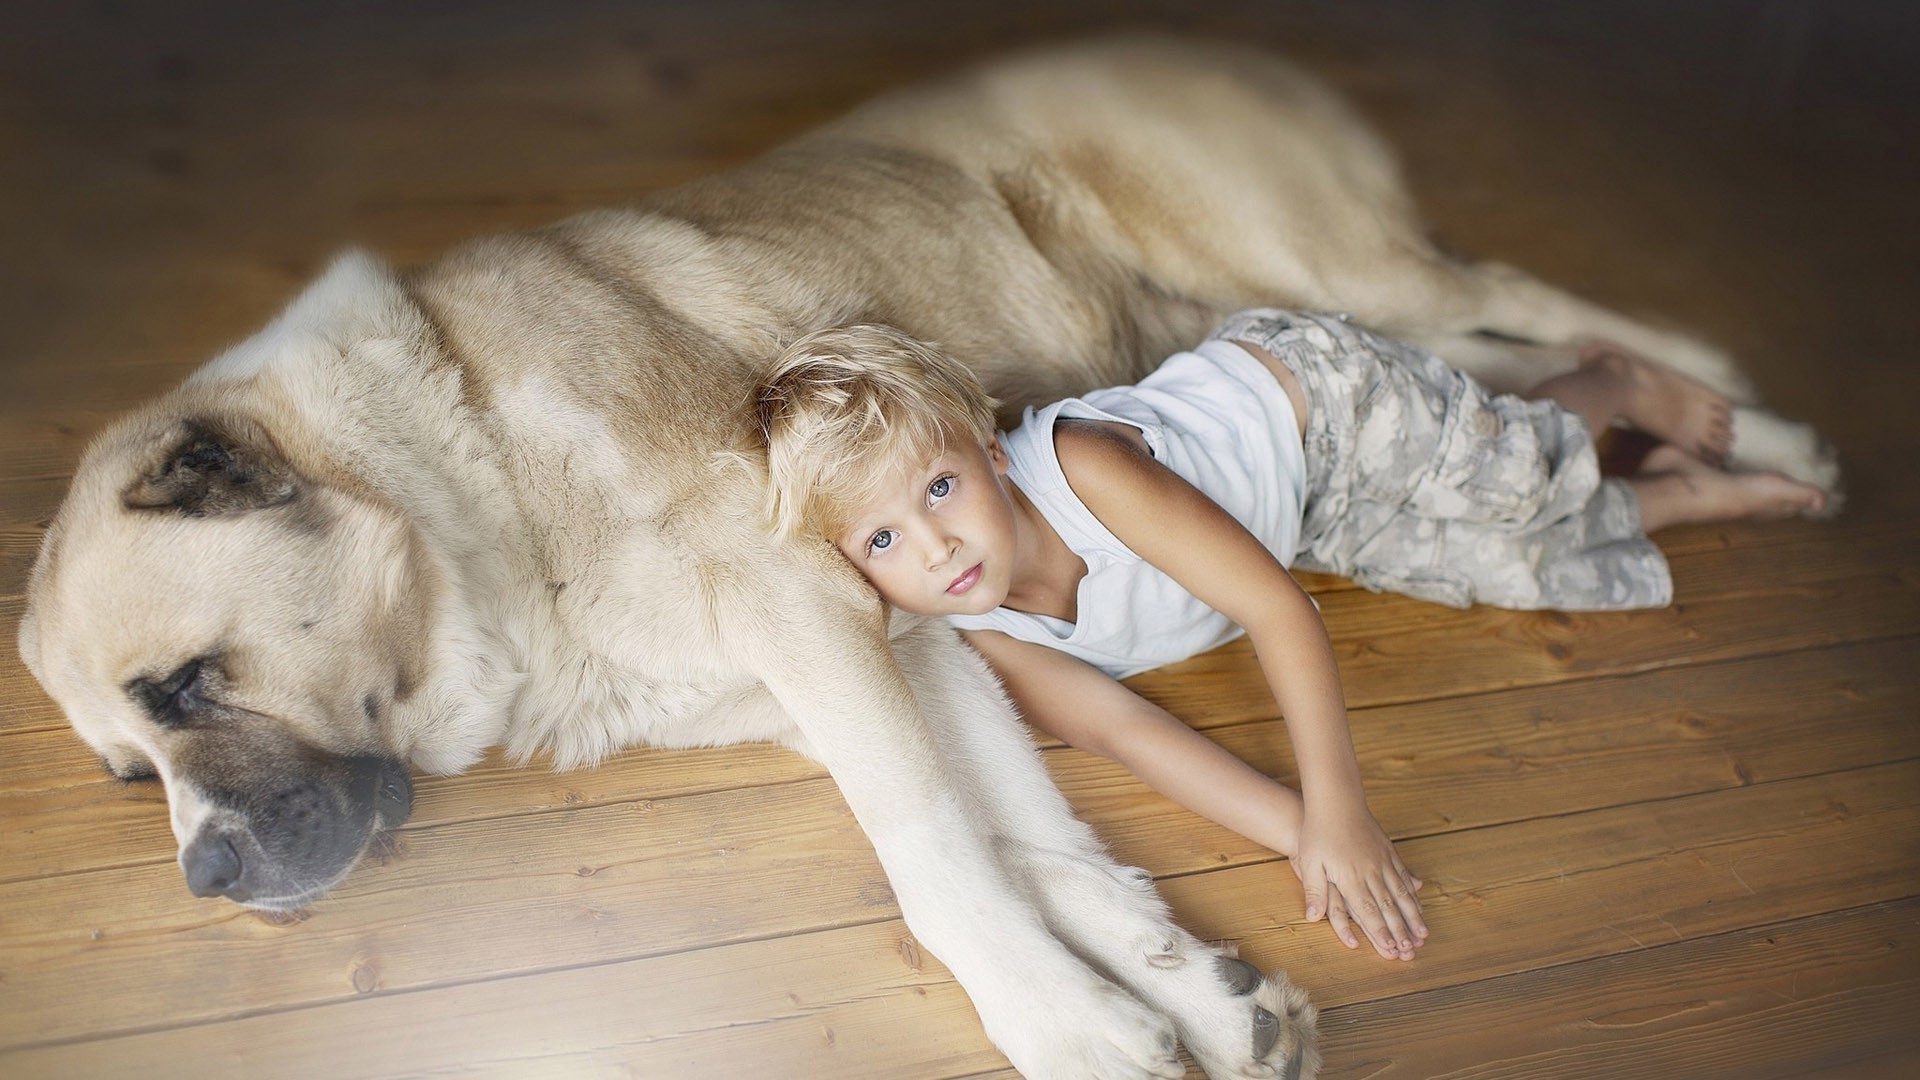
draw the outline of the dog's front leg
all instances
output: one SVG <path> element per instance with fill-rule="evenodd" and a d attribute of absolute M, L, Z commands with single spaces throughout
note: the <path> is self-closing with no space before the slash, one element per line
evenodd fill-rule
<path fill-rule="evenodd" d="M 1028 891 L 1052 931 L 1084 959 L 1172 1019 L 1183 1043 L 1209 1076 L 1223 1080 L 1264 1077 L 1311 1078 L 1317 1070 L 1315 1010 L 1281 972 L 1265 975 L 1219 946 L 1204 943 L 1173 922 L 1146 871 L 1116 864 L 1089 827 L 1077 819 L 1045 768 L 1023 724 L 1010 715 L 1003 694 L 977 691 L 986 665 L 951 629 L 936 621 L 900 617 L 892 645 L 903 669 L 911 673 L 916 700 L 942 747 L 939 755 L 996 839 L 996 847 L 1019 886 Z"/>
<path fill-rule="evenodd" d="M 878 605 L 850 606 L 847 589 L 816 588 L 790 577 L 777 583 L 781 595 L 770 621 L 735 628 L 729 639 L 752 642 L 756 671 L 796 724 L 807 748 L 827 767 L 873 844 L 914 935 L 946 964 L 972 998 L 988 1035 L 1025 1076 L 1038 1080 L 1136 1080 L 1183 1076 L 1172 1022 L 1090 968 L 1053 935 L 1028 895 L 1017 887 L 920 710 L 886 642 Z M 997 702 L 997 688 L 978 670 L 969 685 L 953 688 L 956 694 Z"/>

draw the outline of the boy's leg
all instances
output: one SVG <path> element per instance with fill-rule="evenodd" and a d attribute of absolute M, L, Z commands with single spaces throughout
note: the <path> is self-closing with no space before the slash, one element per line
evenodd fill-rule
<path fill-rule="evenodd" d="M 1310 442 L 1309 455 L 1326 450 L 1336 457 L 1313 468 L 1325 488 L 1311 491 L 1300 566 L 1347 574 L 1366 586 L 1458 606 L 1481 602 L 1519 608 L 1597 609 L 1664 605 L 1672 592 L 1665 560 L 1642 532 L 1634 493 L 1622 483 L 1602 483 L 1589 426 L 1557 403 L 1495 395 L 1427 353 L 1353 328 L 1316 321 L 1328 347 L 1309 384 L 1342 386 L 1345 412 L 1329 408 L 1322 415 L 1342 430 Z"/>
<path fill-rule="evenodd" d="M 1644 534 L 1636 493 L 1622 480 L 1601 481 L 1569 514 L 1545 518 L 1520 531 L 1462 521 L 1434 520 L 1406 514 L 1391 518 L 1355 556 L 1354 579 L 1372 589 L 1397 592 L 1462 608 L 1477 603 L 1518 610 L 1596 611 L 1664 607 L 1672 601 L 1672 580 L 1664 555 Z"/>
<path fill-rule="evenodd" d="M 1523 396 L 1531 400 L 1549 400 L 1584 417 L 1591 432 L 1600 433 L 1618 419 L 1712 465 L 1724 462 L 1732 444 L 1732 407 L 1726 398 L 1706 386 L 1607 344 L 1594 344 L 1582 350 L 1579 368 L 1541 383 Z"/>
<path fill-rule="evenodd" d="M 1650 533 L 1672 525 L 1744 519 L 1769 520 L 1822 511 L 1827 497 L 1820 490 L 1776 473 L 1760 472 L 1733 473 L 1708 465 L 1674 448 L 1662 446 L 1649 454 L 1641 474 L 1628 481 L 1639 501 L 1643 528 Z"/>

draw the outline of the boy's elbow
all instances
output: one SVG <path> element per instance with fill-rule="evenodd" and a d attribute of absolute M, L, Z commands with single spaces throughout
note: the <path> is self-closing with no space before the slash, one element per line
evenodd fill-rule
<path fill-rule="evenodd" d="M 1111 760 L 1114 756 L 1111 743 L 1098 723 L 1076 725 L 1070 728 L 1043 725 L 1042 729 L 1073 748 Z"/>
<path fill-rule="evenodd" d="M 1063 723 L 1051 718 L 1023 710 L 1023 715 L 1030 725 L 1042 733 L 1057 739 L 1070 747 L 1113 760 L 1114 755 L 1109 731 L 1099 718 L 1076 717 L 1070 722 Z"/>
<path fill-rule="evenodd" d="M 1275 590 L 1264 598 L 1256 610 L 1246 612 L 1246 619 L 1234 618 L 1256 643 L 1262 636 L 1273 635 L 1283 636 L 1297 633 L 1303 621 L 1321 625 L 1324 620 L 1317 604 L 1309 594 L 1298 588 Z"/>

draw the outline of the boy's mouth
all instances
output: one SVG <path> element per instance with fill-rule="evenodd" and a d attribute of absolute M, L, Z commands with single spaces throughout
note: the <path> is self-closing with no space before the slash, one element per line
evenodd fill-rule
<path fill-rule="evenodd" d="M 976 564 L 950 584 L 945 591 L 949 594 L 957 596 L 968 592 L 981 578 L 984 564 Z"/>

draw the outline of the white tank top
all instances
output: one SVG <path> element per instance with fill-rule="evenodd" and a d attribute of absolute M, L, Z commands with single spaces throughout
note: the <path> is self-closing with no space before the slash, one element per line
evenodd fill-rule
<path fill-rule="evenodd" d="M 1138 428 L 1155 458 L 1216 502 L 1266 546 L 1283 565 L 1291 563 L 1299 543 L 1305 493 L 1305 457 L 1292 404 L 1270 371 L 1237 344 L 1214 340 L 1173 356 L 1139 384 L 1106 389 L 1025 412 L 1021 426 L 1000 436 L 1010 461 L 1009 477 L 1088 567 L 1077 589 L 1077 623 L 1002 607 L 980 616 L 948 616 L 960 629 L 1001 631 L 1017 639 L 1063 650 L 1119 679 L 1186 658 L 1236 638 L 1244 631 L 1130 550 L 1104 526 L 1072 491 L 1057 460 L 1052 432 L 1059 419 L 1085 419 L 1123 423 Z"/>

